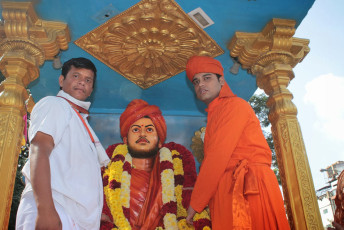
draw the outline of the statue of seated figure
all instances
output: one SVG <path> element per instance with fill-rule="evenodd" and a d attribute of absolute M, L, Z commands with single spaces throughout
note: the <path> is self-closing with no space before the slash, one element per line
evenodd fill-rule
<path fill-rule="evenodd" d="M 166 124 L 159 108 L 139 99 L 134 99 L 127 107 L 120 117 L 120 131 L 124 144 L 115 144 L 108 147 L 107 153 L 111 160 L 107 167 L 102 171 L 104 190 L 104 206 L 102 216 L 101 229 L 132 229 L 136 230 L 169 229 L 210 229 L 211 224 L 208 212 L 204 211 L 194 217 L 193 226 L 188 225 L 185 220 L 193 187 L 197 177 L 193 155 L 183 146 L 172 142 L 164 144 L 166 137 Z"/>

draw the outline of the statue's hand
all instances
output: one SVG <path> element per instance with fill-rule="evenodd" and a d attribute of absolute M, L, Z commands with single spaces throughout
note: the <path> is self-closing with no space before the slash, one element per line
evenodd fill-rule
<path fill-rule="evenodd" d="M 101 221 L 108 222 L 112 222 L 110 218 L 110 217 L 103 213 L 101 215 Z"/>

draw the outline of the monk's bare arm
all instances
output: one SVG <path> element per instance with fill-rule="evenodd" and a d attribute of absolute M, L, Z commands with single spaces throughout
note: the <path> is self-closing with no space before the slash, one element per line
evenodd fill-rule
<path fill-rule="evenodd" d="M 50 168 L 49 157 L 54 147 L 54 143 L 53 138 L 49 135 L 45 134 L 41 132 L 37 132 L 34 138 L 31 142 L 30 162 L 30 166 L 31 182 L 36 203 L 38 212 L 36 220 L 36 229 L 62 229 L 62 225 L 58 214 L 56 210 L 53 202 L 51 186 L 51 177 Z"/>

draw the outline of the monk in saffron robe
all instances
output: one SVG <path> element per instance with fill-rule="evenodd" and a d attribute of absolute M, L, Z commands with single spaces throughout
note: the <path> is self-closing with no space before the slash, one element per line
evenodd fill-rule
<path fill-rule="evenodd" d="M 188 212 L 187 222 L 191 224 L 193 215 L 197 212 L 201 212 L 208 204 L 209 206 L 213 229 L 255 229 L 259 230 L 278 229 L 290 229 L 287 219 L 283 201 L 276 177 L 271 168 L 271 162 L 272 154 L 262 132 L 259 121 L 250 105 L 244 100 L 234 95 L 224 79 L 222 66 L 220 62 L 212 58 L 203 56 L 194 56 L 189 59 L 186 68 L 187 77 L 193 84 L 197 98 L 207 105 L 207 124 L 204 141 L 204 158 L 191 198 L 190 206 Z"/>
<path fill-rule="evenodd" d="M 134 99 L 127 107 L 120 117 L 120 131 L 124 144 L 115 144 L 108 147 L 107 152 L 111 160 L 108 166 L 103 171 L 104 199 L 104 205 L 102 217 L 101 229 L 134 229 L 138 230 L 169 229 L 201 229 L 212 226 L 207 211 L 194 218 L 194 225 L 190 227 L 186 222 L 187 209 L 189 205 L 192 190 L 196 177 L 195 162 L 192 154 L 184 146 L 171 142 L 164 145 L 167 129 L 164 118 L 159 108 L 139 99 Z"/>

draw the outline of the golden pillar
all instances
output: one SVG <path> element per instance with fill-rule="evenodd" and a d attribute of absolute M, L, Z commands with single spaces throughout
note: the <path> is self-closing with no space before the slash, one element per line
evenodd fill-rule
<path fill-rule="evenodd" d="M 251 73 L 256 76 L 257 84 L 269 97 L 267 104 L 270 110 L 269 115 L 269 119 L 272 125 L 272 132 L 280 173 L 289 222 L 292 229 L 302 230 L 309 229 L 323 229 L 321 219 L 310 169 L 300 128 L 297 118 L 297 109 L 291 100 L 293 96 L 287 88 L 290 81 L 294 78 L 293 67 L 303 59 L 309 51 L 309 40 L 305 39 L 293 38 L 295 31 L 295 21 L 291 20 L 277 19 L 272 19 L 260 33 L 250 33 L 236 32 L 234 36 L 228 45 L 230 51 L 230 55 L 238 60 L 241 64 L 243 69 L 247 69 Z"/>
<path fill-rule="evenodd" d="M 0 195 L 0 229 L 7 229 L 9 218 L 18 158 L 23 132 L 24 122 L 23 117 L 26 113 L 25 101 L 29 98 L 26 88 L 28 84 L 39 76 L 39 66 L 43 64 L 45 60 L 52 60 L 57 53 L 62 49 L 67 49 L 70 39 L 67 25 L 62 23 L 45 21 L 38 18 L 30 2 L 2 2 L 2 13 L 3 21 L 0 25 L 0 70 L 6 78 L 0 85 L 0 186 L 1 190 Z"/>

